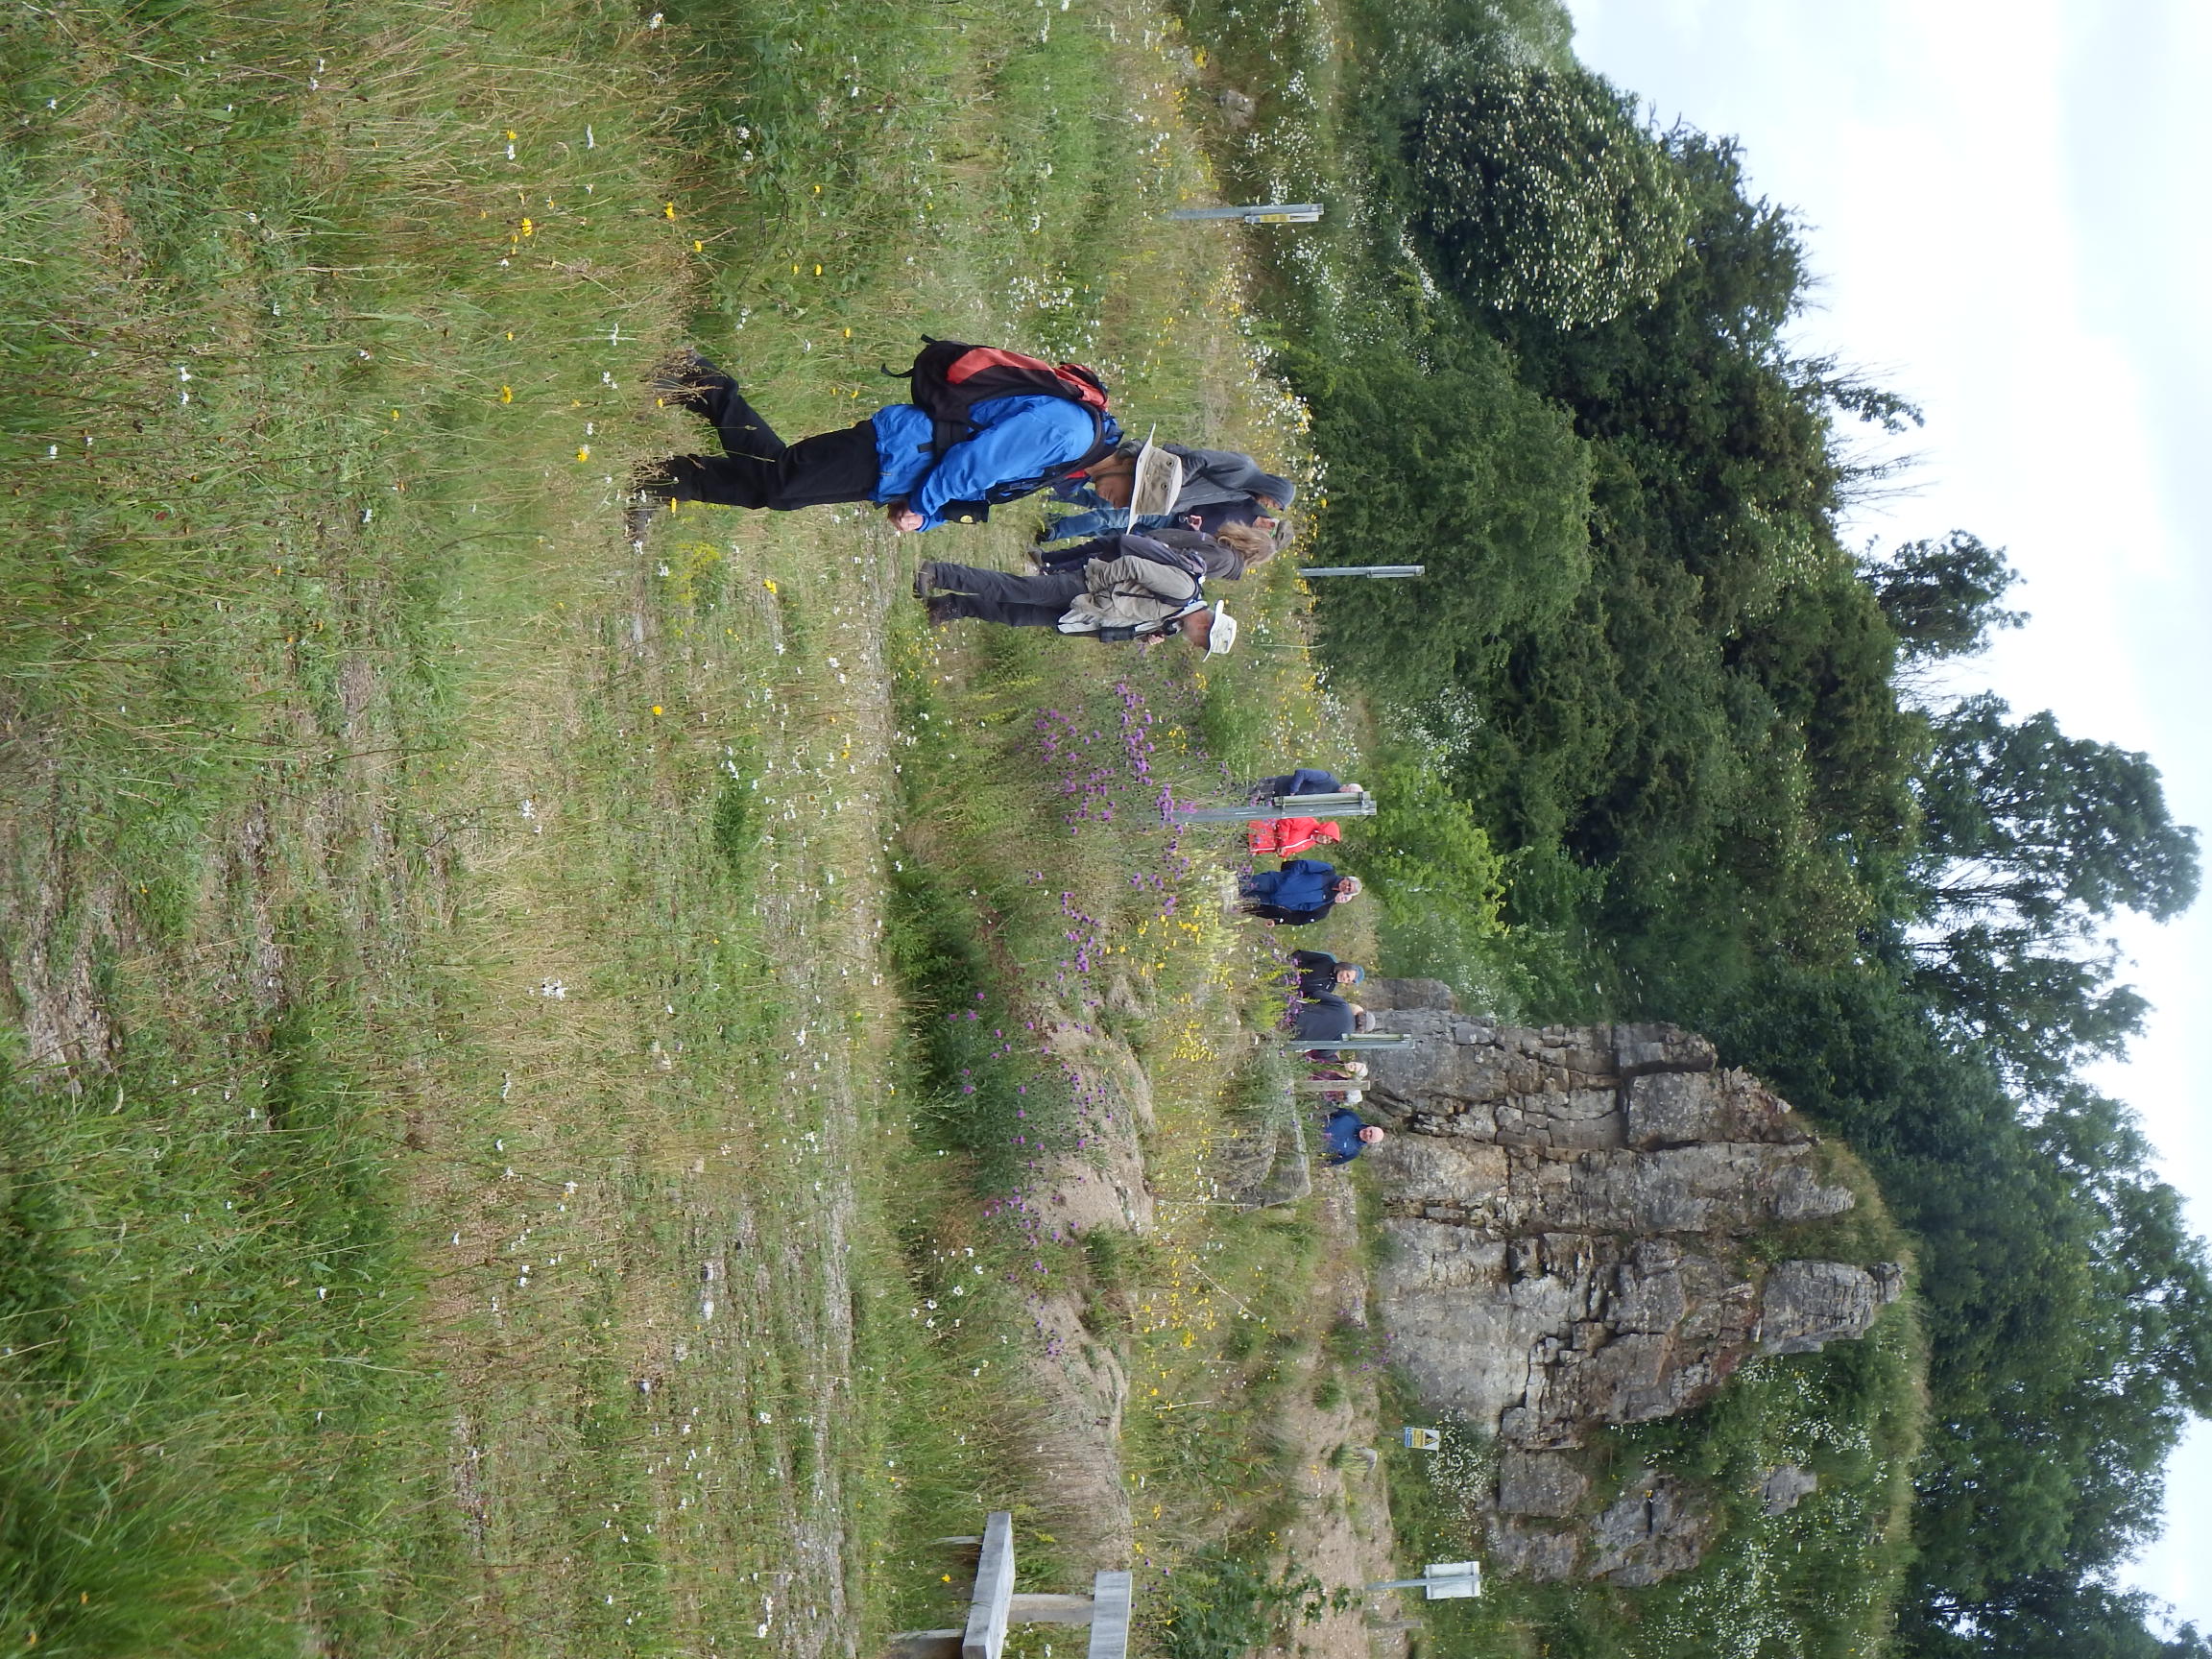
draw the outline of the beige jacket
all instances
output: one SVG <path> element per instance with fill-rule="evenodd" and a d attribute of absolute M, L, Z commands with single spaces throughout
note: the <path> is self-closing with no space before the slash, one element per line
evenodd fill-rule
<path fill-rule="evenodd" d="M 1094 633 L 1105 628 L 1134 628 L 1141 637 L 1160 633 L 1191 608 L 1200 591 L 1197 580 L 1177 568 L 1149 560 L 1127 555 L 1112 560 L 1094 560 L 1084 570 L 1089 589 L 1074 600 L 1056 626 L 1065 634 Z"/>

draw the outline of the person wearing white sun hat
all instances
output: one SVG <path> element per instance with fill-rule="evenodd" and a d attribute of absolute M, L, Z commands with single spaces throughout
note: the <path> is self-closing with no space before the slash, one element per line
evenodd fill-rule
<path fill-rule="evenodd" d="M 1207 604 L 1197 579 L 1177 565 L 1133 551 L 1115 559 L 1095 559 L 1078 572 L 1026 575 L 944 563 L 925 563 L 915 577 L 914 593 L 926 602 L 932 626 L 970 618 L 1008 626 L 1051 627 L 1064 634 L 1092 636 L 1102 642 L 1151 641 L 1175 634 L 1213 656 L 1226 654 L 1235 644 L 1238 624 L 1221 603 Z"/>

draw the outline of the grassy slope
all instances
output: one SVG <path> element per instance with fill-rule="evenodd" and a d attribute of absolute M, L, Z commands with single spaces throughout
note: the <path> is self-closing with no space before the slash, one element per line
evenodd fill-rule
<path fill-rule="evenodd" d="M 0 1355 L 0 1628 L 52 1651 L 699 1651 L 740 1637 L 841 1651 L 930 1609 L 915 1544 L 1022 1491 L 1012 1388 L 905 1316 L 944 1265 L 925 1220 L 958 1214 L 967 1189 L 911 1149 L 879 924 L 897 781 L 884 622 L 907 555 L 861 517 L 686 515 L 636 558 L 618 538 L 611 480 L 682 431 L 640 411 L 644 370 L 704 306 L 703 336 L 795 431 L 860 415 L 923 326 L 1027 339 L 1099 360 L 1130 405 L 1231 433 L 1268 405 L 1224 311 L 1219 250 L 1138 217 L 1197 180 L 1156 22 L 1132 9 L 724 7 L 657 19 L 592 4 L 442 10 L 370 5 L 68 11 L 5 25 L 19 128 L 8 159 L 6 462 L 13 512 L 0 653 L 9 1050 Z M 1176 1342 L 1211 1295 L 1170 1263 L 1153 1327 Z M 1211 690 L 1190 717 L 1252 736 L 1268 723 Z M 984 1333 L 1022 1329 L 1012 1296 Z"/>

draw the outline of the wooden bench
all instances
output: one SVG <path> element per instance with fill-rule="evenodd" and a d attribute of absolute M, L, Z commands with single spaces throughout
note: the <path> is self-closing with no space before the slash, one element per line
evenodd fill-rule
<path fill-rule="evenodd" d="M 1019 1594 L 1014 1591 L 1016 1572 L 1011 1513 L 991 1512 L 982 1537 L 944 1541 L 979 1546 L 969 1615 L 965 1628 L 905 1632 L 893 1636 L 887 1659 L 1001 1659 L 1008 1627 L 1014 1623 L 1056 1623 L 1090 1626 L 1088 1659 L 1126 1659 L 1133 1595 L 1132 1575 L 1129 1572 L 1109 1570 L 1096 1573 L 1092 1595 Z"/>

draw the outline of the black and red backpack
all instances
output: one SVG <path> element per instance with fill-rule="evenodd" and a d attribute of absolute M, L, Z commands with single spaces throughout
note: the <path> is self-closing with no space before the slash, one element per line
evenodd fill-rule
<path fill-rule="evenodd" d="M 974 405 L 991 399 L 1020 396 L 1053 396 L 1079 404 L 1094 421 L 1094 444 L 1080 458 L 1040 478 L 1000 483 L 986 493 L 989 504 L 999 504 L 1081 474 L 1115 451 L 1120 432 L 1108 417 L 1108 387 L 1094 370 L 1072 363 L 1049 364 L 1042 359 L 1009 350 L 924 336 L 925 344 L 908 372 L 885 371 L 886 374 L 911 380 L 910 401 L 933 419 L 932 449 L 940 457 L 953 445 L 974 437 L 977 429 L 969 414 Z"/>

